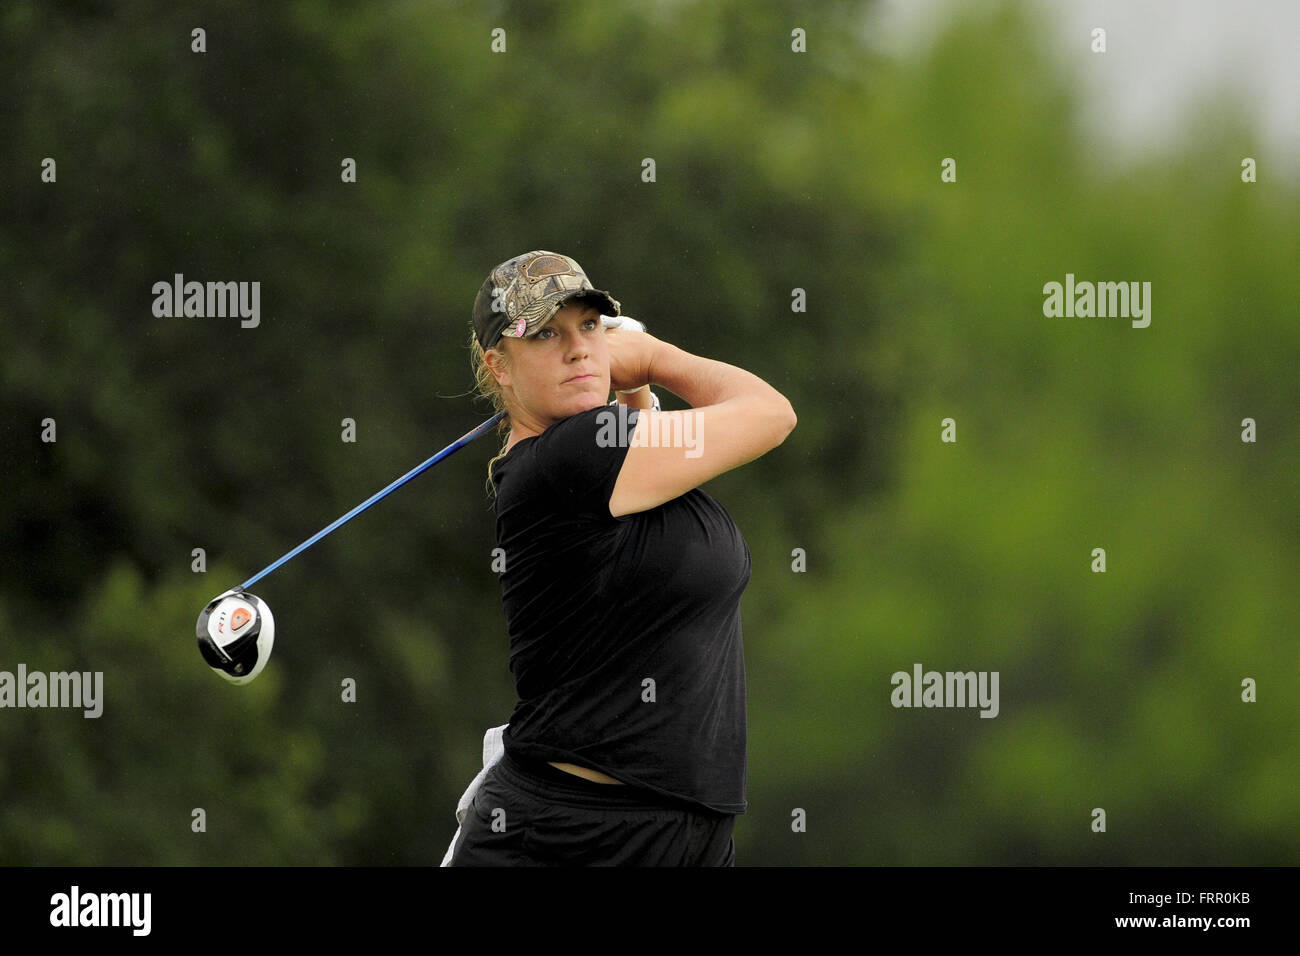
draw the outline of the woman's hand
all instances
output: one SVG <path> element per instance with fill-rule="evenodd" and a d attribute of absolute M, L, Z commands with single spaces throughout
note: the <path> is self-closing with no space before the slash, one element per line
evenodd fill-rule
<path fill-rule="evenodd" d="M 651 383 L 654 359 L 665 343 L 648 333 L 615 328 L 605 328 L 609 354 L 610 387 L 615 390 L 634 389 Z"/>

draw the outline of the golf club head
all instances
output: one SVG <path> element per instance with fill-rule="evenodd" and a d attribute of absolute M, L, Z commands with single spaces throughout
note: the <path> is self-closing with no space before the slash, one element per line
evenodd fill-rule
<path fill-rule="evenodd" d="M 247 684 L 259 675 L 270 656 L 274 641 L 274 618 L 267 603 L 251 593 L 235 588 L 221 594 L 208 603 L 198 617 L 196 632 L 199 650 L 205 661 L 222 678 L 236 684 Z"/>

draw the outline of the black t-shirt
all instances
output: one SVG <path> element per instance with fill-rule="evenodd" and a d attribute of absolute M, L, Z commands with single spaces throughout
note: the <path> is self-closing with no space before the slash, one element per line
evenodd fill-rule
<path fill-rule="evenodd" d="M 739 604 L 751 572 L 750 552 L 736 525 L 719 502 L 697 488 L 648 511 L 613 517 L 607 504 L 629 448 L 597 439 L 610 434 L 608 414 L 625 415 L 629 440 L 640 412 L 620 406 L 601 406 L 562 419 L 537 436 L 520 440 L 492 469 L 497 488 L 497 543 L 504 551 L 502 598 L 510 641 L 510 665 L 519 698 L 504 736 L 504 746 L 512 755 L 579 764 L 664 795 L 726 813 L 746 812 L 746 692 Z"/>

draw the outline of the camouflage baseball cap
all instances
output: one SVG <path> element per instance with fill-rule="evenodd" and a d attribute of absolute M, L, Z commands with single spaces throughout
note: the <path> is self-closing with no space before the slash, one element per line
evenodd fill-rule
<path fill-rule="evenodd" d="M 476 295 L 471 318 L 477 339 L 485 350 L 495 345 L 502 336 L 521 338 L 536 335 L 564 304 L 572 299 L 589 298 L 602 315 L 620 316 L 620 303 L 606 292 L 594 288 L 579 264 L 570 257 L 547 251 L 532 251 L 513 258 L 494 267 Z"/>

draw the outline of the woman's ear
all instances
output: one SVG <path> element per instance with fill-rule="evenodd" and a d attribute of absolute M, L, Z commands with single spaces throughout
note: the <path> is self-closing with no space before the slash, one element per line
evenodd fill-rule
<path fill-rule="evenodd" d="M 503 351 L 494 347 L 484 352 L 484 361 L 487 366 L 501 386 L 506 387 L 510 386 L 510 379 L 507 359 Z"/>

